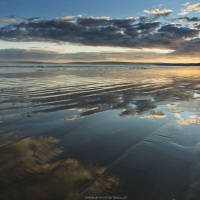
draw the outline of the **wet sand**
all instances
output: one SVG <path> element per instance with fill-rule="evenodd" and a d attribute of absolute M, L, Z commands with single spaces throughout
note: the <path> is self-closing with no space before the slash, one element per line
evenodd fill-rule
<path fill-rule="evenodd" d="M 142 70 L 106 68 L 102 69 L 88 68 L 31 68 L 18 68 L 14 70 L 1 67 L 0 76 L 0 199 L 4 200 L 42 200 L 103 199 L 156 200 L 200 200 L 200 81 L 200 69 L 196 68 L 170 69 L 148 69 Z"/>

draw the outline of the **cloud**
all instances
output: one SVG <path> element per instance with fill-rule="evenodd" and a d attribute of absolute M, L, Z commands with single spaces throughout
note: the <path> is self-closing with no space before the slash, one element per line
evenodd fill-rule
<path fill-rule="evenodd" d="M 198 4 L 194 4 L 187 7 L 186 10 L 189 12 L 196 11 L 200 11 L 200 3 L 196 3 Z"/>
<path fill-rule="evenodd" d="M 16 22 L 16 18 L 15 20 L 14 16 L 8 16 L 6 17 L 0 18 L 0 23 L 6 23 L 4 24 L 9 23 L 15 23 Z"/>
<path fill-rule="evenodd" d="M 175 115 L 178 120 L 178 123 L 182 125 L 200 125 L 200 117 L 195 115 L 190 116 L 189 118 L 183 118 L 180 114 L 176 113 Z"/>
<path fill-rule="evenodd" d="M 21 21 L 26 22 L 36 22 L 40 20 L 42 18 L 38 17 L 35 17 L 31 18 L 21 18 Z"/>
<path fill-rule="evenodd" d="M 79 18 L 74 21 L 67 21 L 63 19 L 43 20 L 35 21 L 31 20 L 27 22 L 22 22 L 17 24 L 6 26 L 0 28 L 0 39 L 10 41 L 38 41 L 61 42 L 68 42 L 76 44 L 80 44 L 94 46 L 113 46 L 130 47 L 134 47 L 151 46 L 153 42 L 142 44 L 142 37 L 154 31 L 154 29 L 158 27 L 160 23 L 159 22 L 139 23 L 134 23 L 137 21 L 133 18 L 123 19 L 114 19 L 110 20 L 106 19 L 83 18 Z"/>
<path fill-rule="evenodd" d="M 72 20 L 76 18 L 78 16 L 66 16 L 61 19 L 68 20 Z"/>
<path fill-rule="evenodd" d="M 192 18 L 188 17 L 180 17 L 176 19 L 173 20 L 177 20 L 181 22 L 195 22 L 200 21 L 200 19 L 197 17 L 190 17 Z"/>
<path fill-rule="evenodd" d="M 60 53 L 55 51 L 51 51 L 38 49 L 33 49 L 29 50 L 25 49 L 3 49 L 1 50 L 0 51 L 0 60 L 30 60 L 34 61 L 41 60 L 48 61 L 46 60 L 59 61 L 86 61 L 107 60 L 113 60 L 122 59 L 124 60 L 139 59 L 143 58 L 145 55 L 145 58 L 151 58 L 155 56 L 155 54 L 159 57 L 165 54 L 165 53 L 156 52 L 156 50 L 147 51 L 143 50 L 142 53 L 137 50 L 138 51 L 128 51 L 123 53 L 123 52 L 83 52 L 71 53 Z"/>
<path fill-rule="evenodd" d="M 198 56 L 199 58 L 200 54 L 200 38 L 194 38 L 196 39 L 188 40 L 187 40 L 183 42 L 182 43 L 179 47 L 177 51 L 173 53 L 176 54 L 188 55 L 192 53 L 192 54 Z"/>
<path fill-rule="evenodd" d="M 161 27 L 158 31 L 159 32 L 165 33 L 165 36 L 168 37 L 172 37 L 178 39 L 183 38 L 181 39 L 188 38 L 192 38 L 196 36 L 198 36 L 199 32 L 198 30 L 193 29 L 186 27 L 177 27 L 180 25 L 174 24 L 167 24 L 169 25 L 165 25 Z"/>
<path fill-rule="evenodd" d="M 191 3 L 189 2 L 187 2 L 181 5 L 187 6 Z"/>
<path fill-rule="evenodd" d="M 199 29 L 200 29 L 200 24 L 195 23 L 194 26 L 194 28 Z"/>
<path fill-rule="evenodd" d="M 101 18 L 94 18 L 88 17 L 90 18 L 78 18 L 77 20 L 77 24 L 84 26 L 90 26 L 88 27 L 97 26 L 103 26 L 110 25 L 111 23 L 109 19 Z"/>
<path fill-rule="evenodd" d="M 186 9 L 182 9 L 180 13 L 178 14 L 183 15 L 184 15 L 194 11 L 200 12 L 200 3 L 195 3 L 197 4 L 189 5 Z"/>
<path fill-rule="evenodd" d="M 183 49 L 188 41 L 193 41 L 193 39 L 198 39 L 199 33 L 198 24 L 191 26 L 187 26 L 182 24 L 168 23 L 162 24 L 161 22 L 142 16 L 138 18 L 131 17 L 124 19 L 111 19 L 107 17 L 89 17 L 85 18 L 78 16 L 74 17 L 68 17 L 48 20 L 37 17 L 35 18 L 27 18 L 18 23 L 6 25 L 0 28 L 0 40 L 20 42 L 20 41 L 33 42 L 38 42 L 65 43 L 78 44 L 90 46 L 99 46 L 124 47 L 138 49 L 149 48 L 166 49 L 173 50 L 177 52 Z M 196 17 L 189 18 L 183 17 L 177 19 L 184 20 L 187 22 L 195 22 L 200 19 Z M 25 53 L 34 56 L 39 56 L 35 51 L 27 51 Z M 198 48 L 194 43 L 190 48 L 185 48 L 191 50 Z M 22 52 L 18 49 L 15 56 L 21 56 Z M 44 54 L 45 58 L 47 58 L 48 54 Z M 50 56 L 53 52 L 48 52 Z M 54 51 L 53 55 L 56 56 Z M 64 56 L 63 54 L 58 56 Z"/>
<path fill-rule="evenodd" d="M 145 23 L 147 22 L 151 22 L 152 20 L 148 17 L 144 16 L 140 16 L 138 19 L 138 21 Z"/>
<path fill-rule="evenodd" d="M 166 16 L 172 13 L 173 11 L 174 10 L 165 9 L 161 10 L 159 9 L 155 9 L 150 11 L 148 10 L 144 10 L 143 12 L 147 14 L 152 14 L 158 16 Z"/>
<path fill-rule="evenodd" d="M 143 116 L 140 117 L 142 118 L 151 119 L 155 119 L 166 118 L 166 114 L 165 114 L 161 112 L 160 112 L 150 111 L 152 112 L 148 112 L 150 113 Z"/>
<path fill-rule="evenodd" d="M 77 22 L 79 25 L 91 27 L 100 26 L 114 26 L 122 28 L 125 28 L 133 25 L 131 24 L 137 20 L 137 18 L 131 17 L 124 19 L 111 19 L 108 17 L 102 17 L 94 18 L 96 17 L 80 18 L 80 16 L 77 20 Z"/>
<path fill-rule="evenodd" d="M 56 52 L 52 51 L 33 50 L 19 49 L 1 49 L 0 52 L 0 59 L 9 59 L 13 60 L 20 59 L 18 60 L 27 58 L 35 60 L 36 59 L 51 59 L 52 57 L 55 58 L 60 55 Z"/>
<path fill-rule="evenodd" d="M 93 194 L 94 196 L 105 195 L 109 192 L 111 193 L 119 184 L 119 178 L 111 174 L 107 175 L 107 166 L 95 166 L 91 163 L 86 165 L 75 159 L 69 158 L 65 159 L 65 158 L 60 159 L 57 157 L 62 155 L 63 149 L 56 146 L 59 142 L 59 140 L 53 137 L 33 137 L 15 141 L 9 141 L 5 144 L 0 146 L 0 155 L 1 159 L 0 172 L 0 177 L 1 185 L 3 185 L 3 190 L 1 187 L 1 199 L 14 199 L 23 199 L 23 198 L 35 200 L 45 196 L 45 199 L 85 199 L 86 194 Z M 81 184 L 82 188 L 79 188 Z"/>

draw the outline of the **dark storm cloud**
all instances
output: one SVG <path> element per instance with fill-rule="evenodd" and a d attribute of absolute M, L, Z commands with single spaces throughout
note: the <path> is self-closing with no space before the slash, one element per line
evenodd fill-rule
<path fill-rule="evenodd" d="M 194 28 L 199 29 L 200 29 L 200 24 L 196 24 L 198 23 L 194 24 Z"/>
<path fill-rule="evenodd" d="M 23 22 L 8 25 L 0 28 L 0 39 L 8 41 L 43 41 L 63 43 L 67 42 L 75 44 L 80 44 L 92 46 L 104 46 L 121 47 L 144 48 L 161 48 L 178 50 L 182 44 L 186 39 L 191 39 L 199 36 L 199 30 L 194 27 L 186 27 L 180 24 L 163 24 L 150 18 L 142 17 L 137 19 L 133 17 L 125 19 L 111 19 L 107 17 L 102 17 L 98 18 L 92 17 L 85 18 L 72 16 L 64 18 L 48 20 L 39 18 L 32 18 L 24 19 Z M 187 20 L 191 20 L 195 21 L 197 18 L 191 18 Z"/>
<path fill-rule="evenodd" d="M 178 17 L 180 18 L 173 19 L 173 21 L 177 20 L 183 22 L 195 22 L 200 21 L 200 19 L 197 17 L 190 17 L 192 18 L 188 17 Z"/>
<path fill-rule="evenodd" d="M 184 38 L 190 38 L 198 36 L 199 32 L 198 30 L 193 29 L 186 27 L 178 27 L 181 25 L 174 24 L 176 25 L 172 24 L 167 24 L 169 25 L 165 25 L 161 27 L 158 31 L 158 32 L 165 33 L 165 37 L 172 37 L 177 39 Z"/>
<path fill-rule="evenodd" d="M 111 25 L 111 23 L 109 19 L 101 18 L 98 19 L 94 18 L 78 18 L 77 20 L 77 24 L 84 26 L 92 27 L 92 26 L 96 27 L 94 26 L 104 26 Z"/>
<path fill-rule="evenodd" d="M 151 22 L 152 19 L 148 17 L 144 16 L 140 16 L 138 20 L 140 22 L 144 23 Z"/>
<path fill-rule="evenodd" d="M 88 27 L 101 26 L 116 26 L 122 28 L 124 28 L 132 26 L 132 23 L 136 21 L 137 21 L 137 19 L 133 17 L 132 17 L 125 19 L 109 19 L 108 17 L 96 18 L 92 17 L 84 18 L 79 17 L 77 20 L 77 24 Z"/>
<path fill-rule="evenodd" d="M 182 42 L 182 44 L 176 53 L 175 51 L 174 53 L 181 54 L 187 54 L 189 53 L 196 54 L 200 55 L 200 38 L 195 38 L 197 39 L 194 39 L 187 41 Z"/>
<path fill-rule="evenodd" d="M 135 25 L 135 28 L 136 26 L 138 30 L 145 30 L 149 32 L 150 32 L 161 25 L 160 24 L 159 22 L 156 22 L 142 23 L 141 22 Z"/>
<path fill-rule="evenodd" d="M 119 26 L 117 27 L 124 28 L 131 27 L 133 22 L 137 21 L 136 20 L 135 18 L 130 18 L 126 19 L 113 19 L 112 21 L 114 26 Z"/>
<path fill-rule="evenodd" d="M 155 29 L 159 24 L 157 23 L 145 23 L 131 24 L 136 21 L 133 18 L 121 20 L 117 19 L 110 20 L 100 19 L 95 19 L 91 18 L 83 19 L 78 18 L 77 21 L 70 21 L 62 19 L 46 20 L 33 21 L 27 22 L 23 22 L 16 24 L 3 27 L 0 30 L 0 39 L 10 41 L 43 41 L 62 42 L 66 42 L 82 44 L 88 45 L 109 46 L 133 47 L 138 46 L 138 47 L 143 46 L 142 43 L 139 46 L 137 38 L 133 39 L 133 35 L 139 35 L 142 37 L 143 34 L 149 33 Z M 137 34 L 130 34 L 131 30 L 134 33 L 139 33 Z"/>

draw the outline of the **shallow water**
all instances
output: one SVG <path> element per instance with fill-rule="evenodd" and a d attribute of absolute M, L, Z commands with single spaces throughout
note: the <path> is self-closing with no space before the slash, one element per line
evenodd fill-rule
<path fill-rule="evenodd" d="M 125 69 L 113 67 L 99 68 L 59 68 L 7 68 L 1 67 L 0 80 L 0 187 L 1 199 L 11 200 L 26 199 L 40 200 L 102 199 L 159 200 L 200 200 L 200 85 L 200 69 L 196 68 L 170 69 L 154 69 L 134 70 L 129 67 Z"/>

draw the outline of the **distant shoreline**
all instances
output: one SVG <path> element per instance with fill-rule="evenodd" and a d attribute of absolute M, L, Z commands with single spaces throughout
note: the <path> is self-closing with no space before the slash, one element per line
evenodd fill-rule
<path fill-rule="evenodd" d="M 4 63 L 9 64 L 7 63 L 18 64 L 40 64 L 38 65 L 47 64 L 61 65 L 74 64 L 80 64 L 87 65 L 91 64 L 98 65 L 153 65 L 170 66 L 200 66 L 200 63 L 149 63 L 133 62 L 101 62 L 74 62 L 62 63 L 46 62 L 42 62 L 26 61 L 0 61 L 0 64 Z"/>

